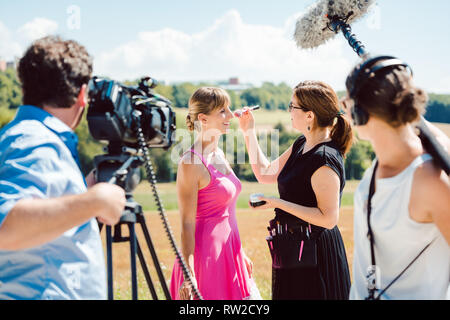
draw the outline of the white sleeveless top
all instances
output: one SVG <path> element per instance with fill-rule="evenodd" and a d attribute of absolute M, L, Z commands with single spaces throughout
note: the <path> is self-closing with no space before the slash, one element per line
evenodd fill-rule
<path fill-rule="evenodd" d="M 431 160 L 431 156 L 427 154 L 418 157 L 404 170 L 399 174 L 393 177 L 376 180 L 376 191 L 372 199 L 371 225 L 374 236 L 374 246 L 376 263 L 379 269 L 381 291 L 389 285 L 430 242 L 436 239 L 394 284 L 382 295 L 381 299 L 399 299 L 403 300 L 424 299 L 450 299 L 450 247 L 434 223 L 418 223 L 410 218 L 408 209 L 414 173 L 417 168 L 425 162 Z M 350 299 L 365 299 L 368 295 L 366 283 L 366 272 L 371 263 L 370 241 L 367 236 L 368 231 L 367 220 L 367 204 L 370 182 L 375 162 L 367 169 L 354 195 L 354 246 L 353 279 L 350 295 Z"/>

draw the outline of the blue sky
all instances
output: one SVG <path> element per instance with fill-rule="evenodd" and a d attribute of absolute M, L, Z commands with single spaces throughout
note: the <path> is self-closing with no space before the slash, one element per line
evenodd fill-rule
<path fill-rule="evenodd" d="M 95 73 L 112 77 L 118 80 L 133 79 L 147 74 L 168 82 L 187 81 L 215 81 L 237 76 L 243 82 L 250 82 L 257 85 L 264 81 L 279 82 L 283 81 L 292 86 L 304 79 L 320 79 L 330 83 L 337 90 L 343 90 L 346 75 L 358 59 L 341 35 L 317 49 L 304 51 L 296 48 L 292 39 L 296 18 L 315 0 L 300 1 L 282 0 L 278 1 L 256 0 L 226 1 L 204 0 L 140 1 L 136 0 L 120 1 L 84 1 L 16 0 L 0 2 L 0 56 L 9 59 L 20 54 L 36 38 L 50 33 L 77 40 L 84 45 L 94 57 Z M 391 54 L 399 57 L 411 64 L 415 74 L 415 82 L 429 92 L 450 93 L 450 64 L 447 59 L 450 52 L 450 2 L 445 0 L 420 1 L 416 0 L 379 0 L 372 12 L 353 25 L 353 31 L 373 54 Z M 76 12 L 70 10 L 74 6 L 79 12 L 79 20 Z"/>

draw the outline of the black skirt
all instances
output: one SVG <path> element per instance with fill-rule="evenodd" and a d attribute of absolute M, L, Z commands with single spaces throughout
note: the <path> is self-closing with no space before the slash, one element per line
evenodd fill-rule
<path fill-rule="evenodd" d="M 272 269 L 272 300 L 344 300 L 348 299 L 351 283 L 347 259 L 345 249 L 339 229 L 336 227 L 330 230 L 324 228 L 317 240 L 317 261 L 318 263 L 316 267 L 302 267 L 290 269 Z"/>
<path fill-rule="evenodd" d="M 277 300 L 286 300 L 311 299 L 315 300 L 328 299 L 334 300 L 339 299 L 348 299 L 350 288 L 350 276 L 344 244 L 338 226 L 330 230 L 311 224 L 313 234 L 317 235 L 317 267 L 300 267 L 292 269 L 272 269 L 272 299 Z M 291 155 L 278 177 L 278 188 L 281 199 L 307 207 L 317 207 L 317 201 L 311 183 L 311 178 L 315 171 L 323 166 L 327 166 L 334 170 L 340 179 L 340 194 L 341 198 L 345 183 L 344 160 L 333 141 L 318 144 L 307 153 L 302 152 L 306 141 L 304 136 L 300 136 L 294 144 Z M 307 226 L 308 223 L 290 214 L 279 209 L 275 209 L 276 219 L 282 224 Z"/>

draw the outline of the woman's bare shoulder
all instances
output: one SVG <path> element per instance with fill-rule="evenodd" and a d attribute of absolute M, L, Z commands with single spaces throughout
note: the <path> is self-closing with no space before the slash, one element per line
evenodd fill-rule
<path fill-rule="evenodd" d="M 428 161 L 419 166 L 415 171 L 412 185 L 410 205 L 410 214 L 412 219 L 419 222 L 431 222 L 433 213 L 443 212 L 448 210 L 448 199 L 450 199 L 450 183 L 449 178 L 433 161 Z"/>
<path fill-rule="evenodd" d="M 191 182 L 197 182 L 205 177 L 209 177 L 208 171 L 200 158 L 192 152 L 188 152 L 181 157 L 178 166 L 178 173 L 177 177 L 186 177 L 182 180 L 188 180 Z"/>

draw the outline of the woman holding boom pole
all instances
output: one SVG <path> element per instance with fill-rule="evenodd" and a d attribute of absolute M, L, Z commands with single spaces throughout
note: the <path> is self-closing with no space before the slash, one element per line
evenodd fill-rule
<path fill-rule="evenodd" d="M 408 65 L 393 57 L 382 56 L 369 59 L 356 66 L 347 79 L 348 97 L 343 100 L 347 114 L 351 116 L 361 139 L 369 140 L 373 146 L 376 156 L 372 165 L 365 173 L 355 193 L 354 232 L 355 249 L 353 267 L 354 281 L 351 290 L 350 299 L 450 299 L 450 287 L 450 186 L 449 177 L 433 162 L 431 157 L 423 147 L 420 139 L 414 131 L 413 123 L 424 113 L 427 100 L 426 93 L 414 85 Z M 450 146 L 448 137 L 434 127 L 428 124 L 439 141 L 447 148 Z"/>

